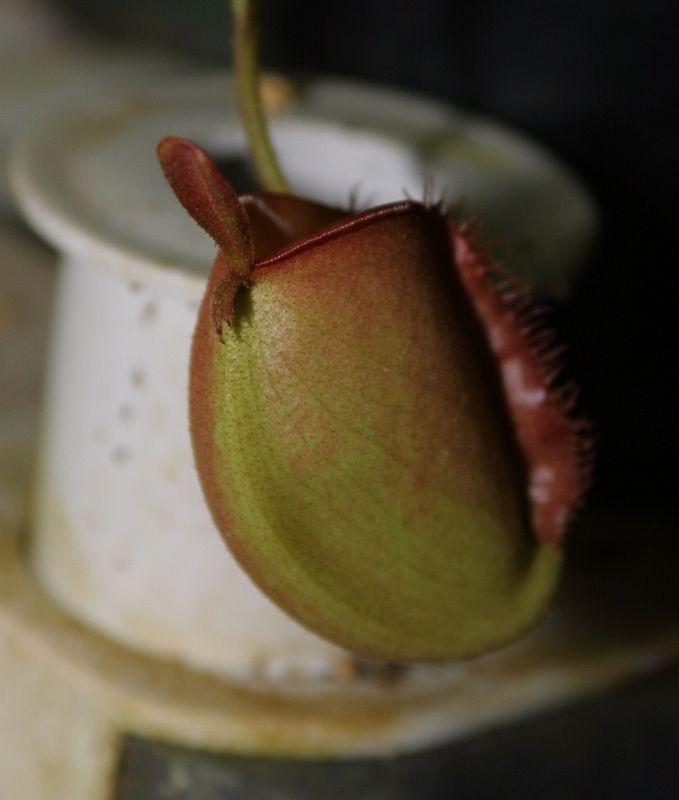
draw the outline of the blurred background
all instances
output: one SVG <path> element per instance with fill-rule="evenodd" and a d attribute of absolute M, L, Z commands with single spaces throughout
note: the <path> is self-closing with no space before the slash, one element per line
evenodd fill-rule
<path fill-rule="evenodd" d="M 645 552 L 661 546 L 672 563 L 679 564 L 677 513 L 679 490 L 677 463 L 677 243 L 679 132 L 676 120 L 679 35 L 676 0 L 515 0 L 509 3 L 498 0 L 373 0 L 316 2 L 264 2 L 262 54 L 265 67 L 284 73 L 325 73 L 418 91 L 511 124 L 551 148 L 581 177 L 599 205 L 601 235 L 570 296 L 554 302 L 553 323 L 569 346 L 566 370 L 581 383 L 580 411 L 593 420 L 598 438 L 596 477 L 585 519 L 569 545 L 575 557 L 614 560 L 621 547 L 639 547 Z M 574 777 L 589 756 L 577 750 L 578 735 L 592 718 L 591 711 L 580 711 L 566 724 L 536 729 L 544 739 L 536 751 L 533 728 L 496 742 L 492 753 L 513 752 L 515 766 L 499 763 L 484 795 L 463 781 L 483 770 L 488 751 L 472 743 L 459 752 L 461 797 L 496 797 L 510 778 L 519 798 L 537 784 L 548 798 L 593 797 L 673 797 L 679 777 L 675 761 L 679 708 L 676 679 L 647 701 L 638 700 L 638 737 L 615 738 L 621 707 L 596 724 L 618 747 L 598 765 L 606 772 Z M 227 0 L 51 0 L 0 0 L 1 48 L 5 59 L 22 52 L 22 64 L 30 63 L 30 53 L 74 40 L 111 53 L 122 47 L 161 54 L 163 59 L 199 68 L 228 66 L 230 59 Z M 561 773 L 531 773 L 531 768 L 558 750 L 562 736 L 570 737 L 572 757 L 562 762 Z M 660 601 L 670 609 L 679 610 L 678 586 L 663 583 Z M 635 749 L 645 732 L 654 752 L 640 766 Z M 642 520 L 639 525 L 596 525 L 599 512 L 619 521 Z M 1 130 L 18 131 L 5 104 Z M 665 709 L 661 723 L 648 709 Z M 9 212 L 7 225 L 22 226 Z"/>
<path fill-rule="evenodd" d="M 291 0 L 264 3 L 262 53 L 266 67 L 285 73 L 321 72 L 412 89 L 506 121 L 549 146 L 582 177 L 600 206 L 602 226 L 594 258 L 583 273 L 569 302 L 555 309 L 555 323 L 570 346 L 569 370 L 582 383 L 582 410 L 595 421 L 599 437 L 597 476 L 591 504 L 621 502 L 632 508 L 675 511 L 677 502 L 677 341 L 676 337 L 677 177 L 677 7 L 674 0 L 625 1 L 617 0 L 515 0 L 510 5 L 500 0 L 425 0 L 415 4 L 401 0 L 313 3 Z M 44 21 L 32 33 L 26 21 L 24 38 L 69 30 L 114 45 L 139 46 L 190 59 L 195 66 L 228 66 L 230 59 L 228 8 L 225 0 L 203 0 L 194 4 L 173 0 L 58 0 L 41 3 L 4 0 L 15 20 L 34 6 Z"/>

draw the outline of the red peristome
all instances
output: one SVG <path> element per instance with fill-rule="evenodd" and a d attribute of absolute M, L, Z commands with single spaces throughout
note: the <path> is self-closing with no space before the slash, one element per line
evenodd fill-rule
<path fill-rule="evenodd" d="M 312 247 L 317 246 L 330 239 L 336 238 L 370 224 L 381 219 L 411 213 L 418 210 L 424 211 L 425 207 L 422 204 L 409 200 L 395 202 L 372 208 L 362 212 L 344 216 L 323 228 L 316 230 L 303 238 L 290 242 L 287 246 L 256 262 L 253 269 L 253 278 L 270 267 L 277 266 L 290 259 L 299 253 Z"/>
<path fill-rule="evenodd" d="M 346 212 L 289 194 L 264 192 L 241 196 L 240 201 L 248 217 L 252 231 L 255 249 L 255 257 L 257 261 L 267 258 L 277 251 L 293 242 L 306 237 L 346 217 Z"/>
<path fill-rule="evenodd" d="M 568 415 L 577 395 L 573 383 L 556 389 L 554 382 L 560 371 L 561 348 L 554 347 L 552 332 L 542 323 L 542 309 L 533 306 L 524 287 L 493 260 L 488 248 L 479 243 L 479 231 L 473 223 L 449 222 L 453 258 L 461 280 L 485 329 L 489 345 L 498 360 L 507 406 L 513 422 L 518 443 L 525 459 L 533 529 L 538 539 L 556 545 L 560 542 L 573 512 L 579 505 L 591 480 L 591 439 L 586 422 L 572 418 Z"/>

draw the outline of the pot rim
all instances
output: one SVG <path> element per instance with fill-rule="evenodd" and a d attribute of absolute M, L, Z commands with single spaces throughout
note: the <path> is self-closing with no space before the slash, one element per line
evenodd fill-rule
<path fill-rule="evenodd" d="M 236 105 L 230 73 L 222 71 L 196 74 L 160 82 L 153 90 L 142 89 L 135 94 L 129 92 L 66 114 L 22 136 L 11 148 L 8 174 L 13 195 L 30 225 L 62 253 L 99 263 L 118 272 L 126 280 L 158 285 L 193 301 L 200 301 L 210 263 L 206 263 L 204 272 L 191 265 L 186 258 L 153 252 L 106 229 L 101 209 L 98 216 L 63 190 L 63 176 L 74 164 L 71 136 L 74 126 L 95 142 L 103 131 L 122 131 L 135 115 L 166 113 L 176 108 L 185 113 L 187 108 L 215 112 L 215 98 L 223 104 L 225 121 L 229 121 L 228 110 Z M 590 195 L 570 170 L 541 146 L 501 124 L 463 111 L 441 101 L 380 85 L 313 76 L 302 82 L 298 112 L 284 118 L 283 123 L 333 125 L 354 137 L 362 134 L 403 149 L 434 172 L 421 150 L 454 135 L 451 127 L 458 123 L 532 163 L 536 169 L 550 173 L 576 201 L 584 219 L 589 213 L 591 229 L 594 212 Z M 403 131 L 374 129 L 381 122 L 371 107 L 376 99 L 386 104 L 391 125 L 403 126 Z M 339 98 L 340 116 L 332 122 L 327 97 Z M 110 213 L 115 214 L 115 205 L 109 204 Z"/>

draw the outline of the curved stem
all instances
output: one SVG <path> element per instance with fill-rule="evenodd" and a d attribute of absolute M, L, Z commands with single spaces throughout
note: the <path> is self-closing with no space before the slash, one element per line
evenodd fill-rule
<path fill-rule="evenodd" d="M 258 45 L 258 27 L 260 0 L 231 0 L 231 5 L 234 33 L 233 45 L 236 82 L 241 114 L 255 170 L 264 189 L 271 191 L 284 192 L 288 191 L 288 186 L 270 139 L 261 99 L 259 80 Z"/>

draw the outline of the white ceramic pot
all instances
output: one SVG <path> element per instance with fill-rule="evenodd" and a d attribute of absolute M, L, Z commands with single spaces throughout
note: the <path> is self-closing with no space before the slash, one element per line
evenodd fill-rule
<path fill-rule="evenodd" d="M 229 556 L 207 513 L 193 468 L 187 425 L 187 366 L 192 327 L 215 248 L 175 201 L 153 156 L 155 143 L 164 134 L 189 136 L 225 160 L 244 158 L 245 148 L 227 77 L 220 75 L 191 79 L 132 96 L 105 111 L 75 113 L 24 138 L 13 154 L 11 174 L 15 195 L 32 226 L 61 251 L 61 264 L 30 551 L 31 562 L 45 588 L 72 614 L 130 646 L 244 681 L 308 690 L 353 676 L 348 655 L 294 623 L 259 592 Z M 488 228 L 498 230 L 527 257 L 516 264 L 527 275 L 537 276 L 543 291 L 566 285 L 591 239 L 595 221 L 589 198 L 568 171 L 520 136 L 435 103 L 373 87 L 329 81 L 311 81 L 301 87 L 297 104 L 273 123 L 273 135 L 295 191 L 329 202 L 345 202 L 356 186 L 372 204 L 400 198 L 405 190 L 419 197 L 425 175 L 488 215 Z M 447 669 L 422 667 L 409 672 L 409 682 L 438 682 Z"/>
<path fill-rule="evenodd" d="M 5 157 L 11 141 L 28 130 L 47 124 L 56 117 L 68 115 L 74 108 L 104 108 L 116 103 L 115 97 L 127 87 L 152 86 L 186 70 L 186 64 L 178 59 L 146 51 L 112 49 L 99 43 L 71 35 L 60 37 L 49 43 L 42 41 L 38 33 L 14 37 L 13 46 L 1 46 L 4 30 L 0 30 L 0 72 L 3 77 L 0 83 L 0 182 L 0 216 L 8 215 L 12 209 L 5 176 Z M 4 21 L 0 13 L 0 29 Z"/>

